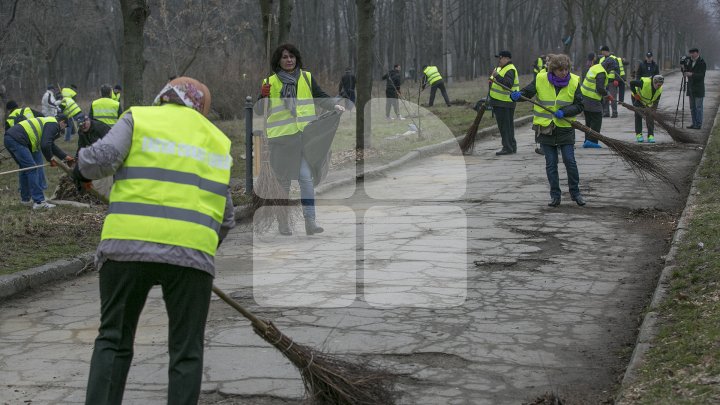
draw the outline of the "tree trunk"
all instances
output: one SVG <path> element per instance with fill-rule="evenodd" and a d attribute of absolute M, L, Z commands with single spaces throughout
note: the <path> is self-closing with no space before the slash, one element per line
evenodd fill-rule
<path fill-rule="evenodd" d="M 293 4 L 291 0 L 280 0 L 279 20 L 278 39 L 278 45 L 283 44 L 287 42 L 290 35 Z"/>
<path fill-rule="evenodd" d="M 144 100 L 143 89 L 143 74 L 145 65 L 145 61 L 143 56 L 144 48 L 144 26 L 150 11 L 146 0 L 121 0 L 121 6 L 123 18 L 123 41 L 122 58 L 123 104 L 124 108 L 128 108 L 132 106 L 143 105 Z"/>
<path fill-rule="evenodd" d="M 366 148 L 371 148 L 371 137 L 369 133 L 366 140 L 364 136 L 366 123 L 369 130 L 371 115 L 365 116 L 365 105 L 371 100 L 372 82 L 373 46 L 375 33 L 374 28 L 375 0 L 356 0 L 357 12 L 357 36 L 358 40 L 357 53 L 357 100 L 356 143 L 357 149 L 362 150 Z"/>

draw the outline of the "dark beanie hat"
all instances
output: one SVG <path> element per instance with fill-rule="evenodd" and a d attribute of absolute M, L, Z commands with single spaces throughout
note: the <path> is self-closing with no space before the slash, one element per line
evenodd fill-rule
<path fill-rule="evenodd" d="M 18 104 L 15 101 L 11 100 L 7 102 L 6 107 L 6 111 L 11 111 L 18 108 Z"/>

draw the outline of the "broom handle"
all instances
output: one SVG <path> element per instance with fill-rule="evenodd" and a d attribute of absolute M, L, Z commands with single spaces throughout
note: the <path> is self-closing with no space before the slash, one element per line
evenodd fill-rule
<path fill-rule="evenodd" d="M 50 164 L 48 163 L 44 163 L 46 164 L 42 164 L 24 168 L 6 171 L 4 172 L 0 172 L 0 175 L 3 175 L 13 173 L 26 171 L 47 166 Z"/>
<path fill-rule="evenodd" d="M 593 137 L 597 140 L 601 140 L 605 137 L 601 134 L 586 126 L 577 122 L 578 121 L 572 121 L 565 117 L 560 118 L 575 128 L 580 130 Z M 551 114 L 554 114 L 554 112 L 545 106 L 541 105 L 541 104 L 521 95 L 521 99 L 525 101 L 529 102 L 543 109 Z M 511 89 L 501 83 L 497 82 L 493 77 L 492 81 L 497 84 L 505 90 L 512 91 Z"/>
<path fill-rule="evenodd" d="M 212 291 L 220 298 L 239 312 L 252 323 L 253 326 L 265 333 L 269 327 L 267 323 L 258 318 L 239 304 L 238 302 L 233 299 L 220 289 L 214 285 L 212 287 Z M 58 159 L 53 158 L 57 164 L 68 176 L 72 176 L 72 169 L 66 164 Z M 88 191 L 103 202 L 109 204 L 108 198 L 98 192 L 94 188 L 90 188 Z"/>

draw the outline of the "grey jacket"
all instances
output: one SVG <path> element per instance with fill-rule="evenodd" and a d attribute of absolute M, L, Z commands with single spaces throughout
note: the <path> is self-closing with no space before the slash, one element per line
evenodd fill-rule
<path fill-rule="evenodd" d="M 214 276 L 215 270 L 214 257 L 204 252 L 185 247 L 133 240 L 108 239 L 100 242 L 97 249 L 95 263 L 98 271 L 107 260 L 122 261 L 132 261 L 166 263 L 202 270 Z M 98 179 L 112 175 L 123 165 L 131 147 L 134 123 L 131 112 L 126 112 L 104 137 L 93 144 L 80 150 L 77 164 L 82 175 L 89 179 Z M 228 232 L 235 224 L 231 193 L 228 187 L 224 216 L 219 235 L 221 242 Z"/>

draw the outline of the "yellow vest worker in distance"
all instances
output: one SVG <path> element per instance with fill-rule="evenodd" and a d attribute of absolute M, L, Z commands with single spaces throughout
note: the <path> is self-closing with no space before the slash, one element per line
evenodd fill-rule
<path fill-rule="evenodd" d="M 111 87 L 105 84 L 100 87 L 101 98 L 94 100 L 91 105 L 89 115 L 90 118 L 100 121 L 112 127 L 117 121 L 122 112 L 121 110 L 120 103 L 112 98 L 113 93 Z"/>
<path fill-rule="evenodd" d="M 603 117 L 618 118 L 617 102 L 620 83 L 622 78 L 621 73 L 621 61 L 609 51 L 609 47 L 605 45 L 600 48 L 601 55 L 598 60 L 598 63 L 602 64 L 606 59 L 610 58 L 614 59 L 618 67 L 614 70 L 607 72 L 608 82 L 607 88 L 608 92 L 612 97 L 611 99 L 603 99 Z M 612 109 L 612 115 L 609 113 Z"/>
<path fill-rule="evenodd" d="M 659 103 L 659 100 L 662 94 L 662 87 L 664 83 L 664 77 L 661 75 L 655 75 L 651 77 L 643 77 L 638 80 L 634 80 L 629 83 L 633 99 L 633 105 L 640 107 L 656 109 Z M 644 142 L 642 131 L 642 124 L 643 116 L 635 112 L 635 123 L 636 141 L 640 143 Z M 646 123 L 648 134 L 647 139 L 648 143 L 655 143 L 654 134 L 654 121 L 651 119 L 646 119 Z"/>
<path fill-rule="evenodd" d="M 533 122 L 537 132 L 537 138 L 544 152 L 546 172 L 550 187 L 550 195 L 551 199 L 547 206 L 555 207 L 559 206 L 561 201 L 560 181 L 558 171 L 558 150 L 560 150 L 567 173 L 569 192 L 571 199 L 581 206 L 586 204 L 584 198 L 579 191 L 579 173 L 574 154 L 575 131 L 571 123 L 575 120 L 575 116 L 583 111 L 582 96 L 580 88 L 580 79 L 577 75 L 569 73 L 571 63 L 569 57 L 563 54 L 548 55 L 547 72 L 538 74 L 533 81 L 520 91 L 512 92 L 510 96 L 512 100 L 517 101 L 523 97 L 528 98 L 537 97 L 537 102 L 540 106 L 534 105 Z"/>
<path fill-rule="evenodd" d="M 428 106 L 433 107 L 436 92 L 439 88 L 447 106 L 450 107 L 451 105 L 442 77 L 439 72 L 438 67 L 425 65 L 422 68 L 424 74 L 421 87 L 423 91 L 428 84 L 431 86 L 431 91 Z"/>
<path fill-rule="evenodd" d="M 597 132 L 601 132 L 603 117 L 603 100 L 614 98 L 607 92 L 608 78 L 608 71 L 614 71 L 618 67 L 614 58 L 606 58 L 602 63 L 594 64 L 589 68 L 581 82 L 581 91 L 583 98 L 584 113 L 586 125 Z M 597 141 L 587 137 L 587 134 L 582 148 L 601 148 L 602 146 Z"/>
<path fill-rule="evenodd" d="M 39 112 L 28 107 L 21 107 L 13 100 L 9 100 L 6 105 L 6 109 L 7 115 L 5 121 L 5 131 L 20 122 L 27 119 L 38 117 L 42 117 L 44 115 Z"/>
<path fill-rule="evenodd" d="M 497 156 L 513 154 L 517 152 L 517 146 L 514 131 L 514 113 L 516 104 L 510 97 L 511 91 L 519 91 L 519 76 L 517 70 L 511 61 L 512 54 L 506 50 L 502 50 L 494 57 L 498 58 L 498 65 L 495 70 L 491 73 L 490 82 L 491 82 L 489 95 L 490 97 L 489 104 L 492 108 L 501 135 L 502 149 L 496 153 Z M 506 91 L 505 87 L 511 89 Z"/>
<path fill-rule="evenodd" d="M 318 180 L 313 175 L 314 162 L 309 160 L 303 153 L 303 132 L 308 123 L 316 119 L 315 103 L 328 110 L 346 111 L 340 98 L 330 98 L 319 86 L 308 71 L 303 70 L 302 57 L 298 49 L 293 44 L 282 44 L 274 51 L 270 63 L 273 74 L 261 83 L 261 98 L 268 98 L 268 106 L 266 128 L 270 151 L 270 162 L 274 173 L 283 189 L 284 196 L 259 196 L 263 198 L 278 199 L 288 199 L 291 180 L 297 179 L 299 184 L 306 234 L 311 235 L 325 231 L 316 223 L 314 180 Z M 286 216 L 278 215 L 278 230 L 281 235 L 292 235 Z"/>
<path fill-rule="evenodd" d="M 78 184 L 115 174 L 115 180 L 110 193 L 110 203 L 96 254 L 96 266 L 99 270 L 101 320 L 91 362 L 85 404 L 120 404 L 132 358 L 133 342 L 138 320 L 148 293 L 153 286 L 160 283 L 169 318 L 169 381 L 167 402 L 173 404 L 196 404 L 199 398 L 202 377 L 204 332 L 215 268 L 214 257 L 218 245 L 235 224 L 229 184 L 232 162 L 229 139 L 205 117 L 210 109 L 211 97 L 207 87 L 193 78 L 181 77 L 170 81 L 155 98 L 154 106 L 130 108 L 105 137 L 80 150 L 73 178 Z"/>

